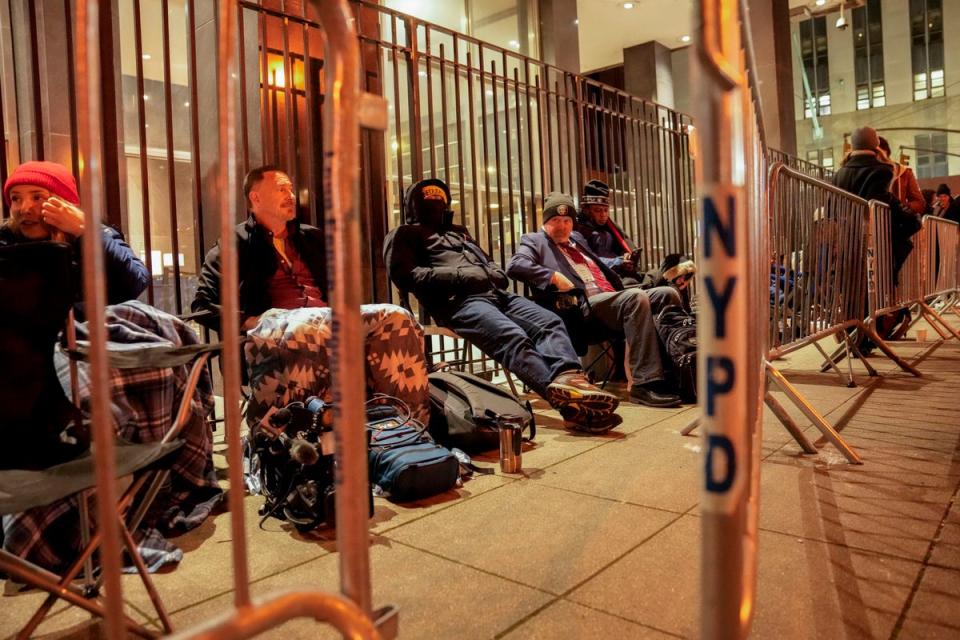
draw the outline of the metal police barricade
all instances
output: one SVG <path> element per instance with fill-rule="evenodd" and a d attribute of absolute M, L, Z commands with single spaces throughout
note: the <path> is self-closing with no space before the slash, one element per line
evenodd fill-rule
<path fill-rule="evenodd" d="M 913 247 L 897 273 L 894 263 L 894 230 L 891 210 L 886 204 L 878 201 L 871 201 L 868 249 L 869 314 L 861 327 L 886 354 L 890 349 L 876 332 L 878 318 L 905 309 L 918 308 L 942 338 L 946 336 L 938 322 L 949 332 L 960 337 L 926 301 L 947 292 L 956 279 L 955 275 L 940 278 L 937 273 L 928 274 L 929 270 L 939 271 L 936 253 L 940 247 L 939 233 L 942 228 L 945 244 L 953 244 L 957 234 L 955 223 L 930 216 L 925 217 L 920 231 L 912 236 Z M 897 364 L 906 371 L 919 376 L 919 371 L 900 357 L 896 357 Z M 945 258 L 944 268 L 956 260 L 956 252 Z M 934 252 L 934 260 L 928 261 L 928 252 Z"/>
<path fill-rule="evenodd" d="M 768 253 L 760 265 L 769 284 L 768 354 L 764 364 L 767 376 L 851 463 L 861 463 L 860 459 L 833 427 L 803 396 L 770 361 L 812 344 L 827 358 L 819 341 L 833 336 L 850 343 L 849 331 L 861 325 L 866 301 L 866 264 L 865 247 L 867 236 L 868 202 L 780 163 L 775 163 L 770 171 Z M 764 398 L 772 410 L 807 454 L 817 451 L 775 398 L 768 392 Z M 853 387 L 852 366 L 846 375 L 828 358 L 830 363 L 844 382 Z"/>
<path fill-rule="evenodd" d="M 958 254 L 957 247 L 960 240 L 960 228 L 956 222 L 939 217 L 924 216 L 920 233 L 924 250 L 922 257 L 922 286 L 923 298 L 919 303 L 920 317 L 924 317 L 941 338 L 924 355 L 941 344 L 951 336 L 960 339 L 960 335 L 954 326 L 947 322 L 942 313 L 954 304 L 958 286 L 957 271 Z"/>
<path fill-rule="evenodd" d="M 368 547 L 367 458 L 363 429 L 356 426 L 364 424 L 363 398 L 350 390 L 363 389 L 362 325 L 360 321 L 361 289 L 350 281 L 361 271 L 357 197 L 359 125 L 386 128 L 386 108 L 382 100 L 359 92 L 358 48 L 347 0 L 310 0 L 325 28 L 326 70 L 329 87 L 325 137 L 326 209 L 333 222 L 328 225 L 328 246 L 332 248 L 331 300 L 334 336 L 332 357 L 337 469 L 337 529 L 342 595 L 310 590 L 281 592 L 252 603 L 248 581 L 239 410 L 240 366 L 237 258 L 235 244 L 227 241 L 222 246 L 224 285 L 223 295 L 224 394 L 229 471 L 235 610 L 183 636 L 203 638 L 248 638 L 299 616 L 331 623 L 345 638 L 389 638 L 396 634 L 396 611 L 391 606 L 372 612 Z M 126 637 L 121 586 L 121 542 L 115 508 L 117 489 L 114 479 L 114 436 L 110 408 L 109 365 L 106 356 L 105 295 L 101 233 L 83 233 L 83 268 L 85 300 L 89 321 L 93 436 L 97 453 L 97 518 L 102 538 L 101 563 L 106 603 L 105 632 L 110 640 Z M 100 102 L 99 1 L 81 0 L 76 7 L 77 41 L 77 124 L 83 192 L 90 195 L 85 219 L 88 230 L 98 230 L 105 203 L 101 186 L 103 145 Z M 237 205 L 237 74 L 237 2 L 219 2 L 218 95 L 221 112 L 219 135 L 220 152 L 221 238 L 232 238 Z"/>
<path fill-rule="evenodd" d="M 701 203 L 701 303 L 698 307 L 699 383 L 704 434 L 704 480 L 701 504 L 701 638 L 745 638 L 750 630 L 756 586 L 757 499 L 758 493 L 762 383 L 766 317 L 757 313 L 764 299 L 764 290 L 751 267 L 764 253 L 764 200 L 766 165 L 761 117 L 755 83 L 746 74 L 753 66 L 745 18 L 740 18 L 745 4 L 734 0 L 699 0 L 697 43 L 697 63 L 693 65 L 697 129 L 698 133 L 697 180 Z"/>

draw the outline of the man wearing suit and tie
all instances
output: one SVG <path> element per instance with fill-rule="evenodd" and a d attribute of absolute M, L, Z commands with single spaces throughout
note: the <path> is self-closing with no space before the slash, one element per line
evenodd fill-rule
<path fill-rule="evenodd" d="M 633 378 L 629 398 L 636 403 L 654 407 L 678 407 L 681 401 L 674 384 L 668 382 L 660 343 L 653 317 L 667 305 L 681 305 L 679 293 L 673 287 L 657 287 L 652 289 L 624 288 L 621 278 L 590 250 L 582 235 L 573 231 L 576 207 L 572 198 L 565 194 L 551 193 L 544 206 L 542 230 L 522 235 L 520 245 L 508 264 L 507 273 L 510 277 L 526 283 L 542 292 L 567 292 L 579 289 L 585 293 L 586 301 L 581 307 L 587 332 L 597 330 L 624 336 L 628 349 L 628 366 Z"/>

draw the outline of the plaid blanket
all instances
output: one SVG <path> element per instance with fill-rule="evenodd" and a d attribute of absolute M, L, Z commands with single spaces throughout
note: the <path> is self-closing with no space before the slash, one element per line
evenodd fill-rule
<path fill-rule="evenodd" d="M 302 401 L 315 394 L 330 402 L 330 366 L 327 349 L 332 327 L 331 308 L 302 308 L 290 310 L 272 309 L 261 315 L 257 326 L 250 330 L 244 348 L 252 393 L 246 415 L 249 426 L 254 429 L 272 407 L 281 408 L 294 401 Z M 406 403 L 413 418 L 427 424 L 429 416 L 429 390 L 423 343 L 423 332 L 413 315 L 401 307 L 387 304 L 373 304 L 360 307 L 365 331 L 366 385 L 369 392 L 385 394 L 399 399 Z"/>
<path fill-rule="evenodd" d="M 167 484 L 158 496 L 134 537 L 148 570 L 154 571 L 165 564 L 182 560 L 182 551 L 165 539 L 165 535 L 176 535 L 200 525 L 220 500 L 221 494 L 212 460 L 212 434 L 205 420 L 213 408 L 213 392 L 209 375 L 204 371 L 190 404 L 190 417 L 180 436 L 184 443 L 174 460 Z M 175 368 L 111 370 L 112 410 L 118 435 L 129 442 L 152 442 L 160 440 L 172 424 L 186 385 L 189 366 Z M 68 566 L 80 548 L 77 501 L 76 495 L 36 509 L 3 518 L 4 549 L 58 573 Z M 196 344 L 199 340 L 194 332 L 177 318 L 143 303 L 132 301 L 107 308 L 108 340 L 113 343 L 130 344 L 158 343 L 173 346 Z M 85 362 L 78 366 L 81 407 L 86 415 L 90 414 L 89 367 Z M 70 397 L 70 379 L 68 358 L 59 350 L 55 356 L 58 376 L 66 393 Z M 77 339 L 87 339 L 86 323 L 77 323 Z M 96 512 L 91 504 L 91 517 Z"/>

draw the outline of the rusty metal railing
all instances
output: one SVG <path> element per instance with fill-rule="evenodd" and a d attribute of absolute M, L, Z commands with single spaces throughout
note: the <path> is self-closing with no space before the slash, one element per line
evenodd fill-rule
<path fill-rule="evenodd" d="M 337 529 L 342 595 L 313 590 L 279 593 L 253 602 L 250 596 L 243 503 L 242 454 L 239 407 L 240 367 L 237 252 L 234 242 L 222 243 L 224 328 L 223 333 L 226 422 L 231 519 L 235 610 L 180 637 L 213 638 L 247 638 L 295 617 L 307 616 L 332 624 L 347 638 L 380 638 L 377 622 L 388 637 L 396 634 L 396 612 L 391 606 L 373 613 L 368 554 L 368 490 L 366 444 L 362 430 L 354 427 L 364 422 L 363 397 L 355 392 L 363 387 L 361 295 L 355 281 L 360 265 L 359 210 L 356 203 L 359 125 L 383 127 L 385 105 L 359 91 L 358 51 L 346 0 L 313 1 L 326 29 L 328 76 L 331 82 L 327 111 L 326 207 L 330 212 L 327 247 L 337 268 L 330 286 L 336 340 L 332 342 L 333 388 L 335 407 Z M 84 236 L 83 259 L 85 300 L 89 320 L 93 431 L 97 455 L 98 525 L 102 534 L 101 563 L 106 594 L 106 636 L 111 640 L 125 637 L 119 532 L 114 510 L 117 498 L 113 454 L 114 438 L 110 408 L 109 372 L 105 349 L 106 335 L 102 248 L 97 231 L 103 207 L 101 180 L 102 129 L 100 125 L 98 1 L 82 0 L 77 5 L 78 123 L 81 173 L 88 231 Z M 219 176 L 221 238 L 232 239 L 237 201 L 237 120 L 235 111 L 237 50 L 236 4 L 224 1 L 219 7 L 218 64 L 220 169 Z"/>

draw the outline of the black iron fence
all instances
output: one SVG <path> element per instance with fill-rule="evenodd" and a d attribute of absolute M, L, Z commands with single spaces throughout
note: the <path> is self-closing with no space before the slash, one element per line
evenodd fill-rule
<path fill-rule="evenodd" d="M 360 33 L 365 89 L 384 96 L 390 104 L 390 130 L 362 135 L 362 199 L 368 270 L 363 279 L 367 300 L 392 300 L 381 258 L 382 237 L 400 222 L 402 189 L 421 177 L 439 177 L 451 184 L 454 210 L 484 248 L 501 264 L 510 258 L 521 234 L 537 228 L 545 194 L 555 190 L 577 195 L 582 184 L 593 177 L 606 181 L 612 189 L 612 216 L 643 248 L 646 267 L 656 266 L 667 252 L 694 253 L 695 200 L 688 116 L 539 61 L 362 0 L 352 2 Z M 174 313 L 188 308 L 205 251 L 216 241 L 217 122 L 214 0 L 117 0 L 104 6 L 102 47 L 115 55 L 105 56 L 103 91 L 105 135 L 119 141 L 104 156 L 109 221 L 122 229 L 155 276 L 146 301 Z M 322 29 L 303 1 L 239 0 L 240 171 L 269 162 L 285 167 L 297 185 L 302 220 L 322 224 L 322 106 L 325 90 Z M 15 36 L 0 42 L 0 110 L 7 142 L 0 160 L 0 178 L 24 159 L 52 159 L 77 168 L 76 126 L 71 116 L 74 86 L 70 0 L 38 2 L 0 1 L 0 18 Z"/>

